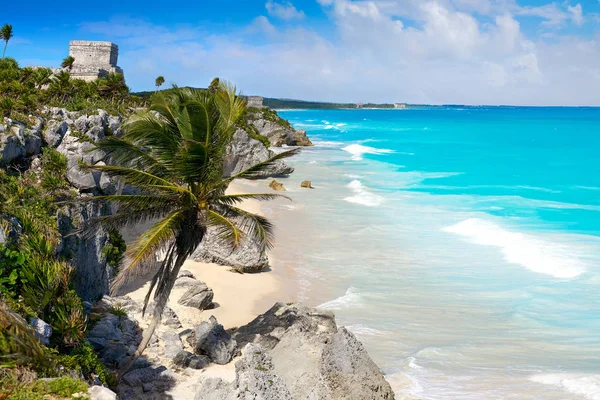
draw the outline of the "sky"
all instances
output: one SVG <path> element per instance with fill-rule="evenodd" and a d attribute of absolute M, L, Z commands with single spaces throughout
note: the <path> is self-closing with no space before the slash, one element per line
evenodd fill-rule
<path fill-rule="evenodd" d="M 6 55 L 16 58 L 21 65 L 58 66 L 67 55 L 69 40 L 98 40 L 115 42 L 119 47 L 119 64 L 132 91 L 153 90 L 155 77 L 163 75 L 167 85 L 206 87 L 212 78 L 217 77 L 234 82 L 244 95 L 342 102 L 397 102 L 437 104 L 582 105 L 600 105 L 600 0 L 352 0 L 182 0 L 172 3 L 154 0 L 110 2 L 62 0 L 59 4 L 36 0 L 23 3 L 12 1 L 0 5 L 0 23 L 12 23 L 15 36 L 9 43 Z"/>

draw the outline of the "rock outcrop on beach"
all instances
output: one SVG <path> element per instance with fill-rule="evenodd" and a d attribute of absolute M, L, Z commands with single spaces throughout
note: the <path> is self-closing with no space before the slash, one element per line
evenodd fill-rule
<path fill-rule="evenodd" d="M 234 135 L 234 139 L 230 144 L 224 159 L 224 163 L 223 167 L 225 176 L 232 176 L 248 168 L 266 160 L 274 154 L 274 153 L 265 147 L 263 143 L 250 137 L 246 131 L 242 129 L 237 129 Z M 272 176 L 287 175 L 293 172 L 293 168 L 286 165 L 282 160 L 277 160 L 274 165 L 267 169 L 260 177 L 265 178 Z"/>
<path fill-rule="evenodd" d="M 344 328 L 338 328 L 333 314 L 297 304 L 278 303 L 268 311 L 234 332 L 232 336 L 244 352 L 242 359 L 236 363 L 236 380 L 231 383 L 216 379 L 202 379 L 195 399 L 218 400 L 241 398 L 264 399 L 393 399 L 395 394 L 379 369 L 353 334 Z M 249 394 L 247 388 L 253 389 Z"/>
<path fill-rule="evenodd" d="M 295 129 L 288 123 L 266 119 L 260 114 L 256 114 L 257 119 L 251 120 L 250 123 L 257 128 L 260 134 L 268 138 L 272 146 L 276 147 L 280 147 L 284 145 L 291 146 L 311 146 L 313 145 L 307 136 L 305 130 L 299 130 Z"/>

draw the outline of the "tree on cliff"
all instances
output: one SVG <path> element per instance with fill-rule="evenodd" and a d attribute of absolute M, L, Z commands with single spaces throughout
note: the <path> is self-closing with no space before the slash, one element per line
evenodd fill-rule
<path fill-rule="evenodd" d="M 75 60 L 74 57 L 70 56 L 69 56 L 65 58 L 64 58 L 61 64 L 61 67 L 64 68 L 71 70 Z"/>
<path fill-rule="evenodd" d="M 158 88 L 164 84 L 165 80 L 166 79 L 162 76 L 158 76 L 155 81 L 155 85 L 158 91 Z"/>
<path fill-rule="evenodd" d="M 4 58 L 6 50 L 9 40 L 13 37 L 12 26 L 13 25 L 5 24 L 0 29 L 0 39 L 5 41 L 5 44 L 3 53 L 2 58 Z"/>
<path fill-rule="evenodd" d="M 113 293 L 133 277 L 149 273 L 148 267 L 158 251 L 164 251 L 164 260 L 151 280 L 150 288 L 144 302 L 144 312 L 154 291 L 154 303 L 152 319 L 134 356 L 121 370 L 123 374 L 143 352 L 160 320 L 181 266 L 203 240 L 209 226 L 215 227 L 220 239 L 234 247 L 246 240 L 256 240 L 263 248 L 270 247 L 272 239 L 272 225 L 264 217 L 244 211 L 235 206 L 246 199 L 267 200 L 282 196 L 273 194 L 224 194 L 233 179 L 257 177 L 277 160 L 296 154 L 297 150 L 287 151 L 230 177 L 223 178 L 223 158 L 246 104 L 231 85 L 216 81 L 214 91 L 175 88 L 167 93 L 161 92 L 153 95 L 150 109 L 130 118 L 123 126 L 126 133 L 121 137 L 110 136 L 97 146 L 106 152 L 112 165 L 89 167 L 95 170 L 104 172 L 139 190 L 136 194 L 121 194 L 93 197 L 88 201 L 105 201 L 118 206 L 118 213 L 91 221 L 87 228 L 90 233 L 100 225 L 109 230 L 146 221 L 158 221 L 128 247 L 123 265 L 112 286 Z"/>

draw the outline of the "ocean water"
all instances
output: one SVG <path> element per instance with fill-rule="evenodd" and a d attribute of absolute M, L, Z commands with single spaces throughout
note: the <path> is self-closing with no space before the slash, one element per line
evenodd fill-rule
<path fill-rule="evenodd" d="M 297 128 L 306 129 L 315 146 L 288 161 L 297 171 L 283 181 L 293 202 L 269 204 L 265 209 L 279 227 L 274 256 L 278 263 L 294 267 L 302 301 L 335 312 L 339 322 L 354 332 L 387 375 L 399 398 L 445 399 L 600 399 L 600 108 L 443 107 L 413 110 L 312 110 L 279 112 Z M 300 189 L 301 180 L 311 180 L 315 190 Z"/>

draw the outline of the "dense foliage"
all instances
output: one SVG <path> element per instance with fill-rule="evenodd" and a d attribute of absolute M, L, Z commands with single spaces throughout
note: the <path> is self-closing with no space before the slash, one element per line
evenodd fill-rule
<path fill-rule="evenodd" d="M 72 78 L 69 72 L 65 70 L 61 70 L 54 72 L 48 68 L 36 68 L 32 67 L 20 68 L 16 60 L 9 58 L 0 59 L 0 116 L 6 116 L 18 119 L 23 119 L 23 114 L 33 113 L 43 106 L 52 106 L 63 107 L 73 111 L 80 111 L 88 113 L 96 112 L 100 107 L 110 113 L 128 113 L 130 108 L 142 106 L 143 102 L 141 98 L 129 95 L 129 90 L 122 75 L 113 73 L 103 78 L 90 82 Z M 67 57 L 63 62 L 66 68 L 71 68 L 74 59 Z"/>

